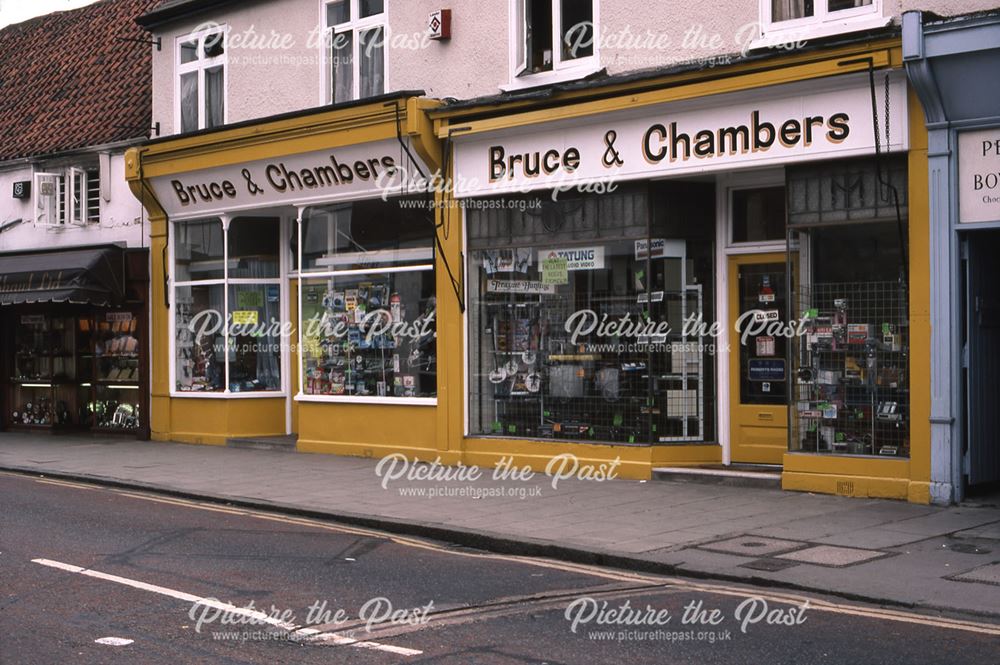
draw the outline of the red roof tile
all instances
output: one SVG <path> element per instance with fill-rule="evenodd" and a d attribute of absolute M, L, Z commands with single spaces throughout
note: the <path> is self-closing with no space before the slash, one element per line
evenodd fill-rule
<path fill-rule="evenodd" d="M 134 19 L 158 4 L 160 0 L 103 0 L 76 10 L 49 14 L 0 29 L 0 161 L 55 153 L 147 136 L 151 115 L 151 46 L 124 40 L 120 37 L 149 39 L 149 35 L 134 23 Z"/>

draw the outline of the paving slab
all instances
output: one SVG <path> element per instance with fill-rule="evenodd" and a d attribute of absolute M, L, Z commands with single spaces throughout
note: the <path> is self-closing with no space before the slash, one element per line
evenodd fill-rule
<path fill-rule="evenodd" d="M 885 556 L 885 552 L 879 551 L 823 545 L 819 545 L 777 555 L 779 558 L 817 565 L 835 567 L 842 567 L 849 566 Z"/>

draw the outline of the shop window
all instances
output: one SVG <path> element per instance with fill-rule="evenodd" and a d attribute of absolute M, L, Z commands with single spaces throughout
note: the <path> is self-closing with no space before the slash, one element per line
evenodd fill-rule
<path fill-rule="evenodd" d="M 513 76 L 529 79 L 528 85 L 536 85 L 558 79 L 584 75 L 597 68 L 595 42 L 596 27 L 594 3 L 589 0 L 511 0 L 513 25 L 511 50 Z"/>
<path fill-rule="evenodd" d="M 14 318 L 9 404 L 11 409 L 7 416 L 7 424 L 16 428 L 88 428 L 96 430 L 135 432 L 141 427 L 142 380 L 139 319 L 134 312 L 96 309 L 73 316 L 56 316 L 44 314 L 22 314 Z"/>
<path fill-rule="evenodd" d="M 884 186 L 892 173 L 905 175 L 905 161 L 884 160 L 881 183 L 871 159 L 866 162 L 835 162 L 822 167 L 797 167 L 788 169 L 789 186 L 804 192 L 817 191 L 824 194 L 823 217 L 839 222 L 802 221 L 792 226 L 798 233 L 802 267 L 798 274 L 793 311 L 801 318 L 801 333 L 792 339 L 793 394 L 790 400 L 790 451 L 907 458 L 910 450 L 910 411 L 909 378 L 911 368 L 906 253 L 908 234 L 905 216 L 892 214 L 865 219 L 855 212 L 895 211 L 895 194 L 905 205 L 907 190 Z M 791 206 L 799 209 L 789 219 L 815 220 L 817 211 L 806 205 L 807 195 Z"/>
<path fill-rule="evenodd" d="M 100 174 L 97 168 L 87 168 L 71 167 L 34 174 L 35 224 L 42 226 L 82 225 L 100 222 Z"/>
<path fill-rule="evenodd" d="M 891 20 L 882 16 L 882 0 L 760 0 L 760 28 L 761 46 L 798 41 L 884 26 Z"/>
<path fill-rule="evenodd" d="M 179 39 L 177 49 L 177 115 L 180 132 L 184 133 L 221 126 L 225 123 L 226 71 L 226 30 L 223 26 L 194 33 Z"/>
<path fill-rule="evenodd" d="M 219 219 L 174 223 L 174 297 L 175 389 L 179 392 L 219 393 L 266 393 L 282 390 L 281 362 L 282 344 L 279 249 L 280 221 L 269 218 L 233 218 L 226 227 Z"/>
<path fill-rule="evenodd" d="M 710 441 L 714 439 L 714 345 L 684 329 L 712 312 L 713 189 L 679 192 L 667 184 L 650 192 L 644 187 L 620 189 L 613 195 L 523 199 L 520 205 L 469 206 L 468 213 L 470 302 L 469 309 L 469 367 L 470 433 L 474 435 L 582 440 L 643 444 Z"/>
<path fill-rule="evenodd" d="M 328 100 L 331 104 L 381 95 L 385 92 L 386 52 L 385 41 L 386 21 L 385 0 L 327 0 L 324 5 L 325 37 L 324 44 L 327 66 Z"/>
<path fill-rule="evenodd" d="M 302 219 L 299 253 L 300 277 L 301 395 L 314 400 L 433 399 L 436 395 L 436 306 L 434 274 L 433 221 L 423 209 L 402 207 L 399 200 L 374 200 L 314 208 Z"/>
<path fill-rule="evenodd" d="M 732 242 L 737 243 L 785 242 L 785 191 L 784 186 L 749 189 L 737 189 L 732 191 Z"/>

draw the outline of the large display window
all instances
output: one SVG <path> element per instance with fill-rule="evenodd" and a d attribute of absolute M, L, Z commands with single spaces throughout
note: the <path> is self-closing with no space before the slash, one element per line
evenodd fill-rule
<path fill-rule="evenodd" d="M 274 218 L 236 217 L 226 223 L 219 218 L 175 223 L 173 234 L 174 270 L 173 274 L 174 312 L 174 389 L 180 393 L 232 394 L 274 393 L 282 390 L 281 359 L 282 336 L 280 258 L 280 219 Z"/>
<path fill-rule="evenodd" d="M 714 337 L 699 335 L 700 325 L 713 319 L 714 189 L 693 184 L 682 189 L 666 184 L 650 186 L 643 184 L 600 195 L 539 195 L 510 206 L 511 200 L 468 206 L 469 346 L 469 395 L 470 435 L 570 439 L 638 444 L 708 442 L 715 441 Z"/>
<path fill-rule="evenodd" d="M 436 313 L 433 224 L 428 210 L 420 208 L 421 201 L 406 199 L 381 200 L 377 199 L 312 208 L 303 217 L 298 239 L 300 304 L 299 330 L 301 355 L 300 397 L 311 401 L 402 401 L 434 403 L 436 395 Z"/>
<path fill-rule="evenodd" d="M 908 302 L 906 166 L 902 159 L 894 159 L 877 166 L 871 160 L 838 162 L 789 169 L 789 230 L 798 239 L 802 265 L 794 292 L 794 313 L 801 323 L 801 332 L 793 341 L 791 352 L 795 381 L 790 401 L 790 451 L 908 458 L 910 451 L 910 334 Z"/>

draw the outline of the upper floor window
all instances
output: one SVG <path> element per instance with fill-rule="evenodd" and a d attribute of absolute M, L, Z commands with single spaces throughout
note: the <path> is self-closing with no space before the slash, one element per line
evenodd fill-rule
<path fill-rule="evenodd" d="M 512 0 L 512 71 L 514 77 L 531 77 L 533 82 L 544 83 L 550 80 L 571 78 L 573 74 L 580 74 L 582 70 L 596 68 L 595 29 L 596 21 L 594 0 Z"/>
<path fill-rule="evenodd" d="M 221 126 L 225 121 L 225 96 L 226 36 L 224 27 L 217 27 L 188 35 L 178 40 L 177 67 L 177 89 L 179 126 L 182 133 Z"/>
<path fill-rule="evenodd" d="M 385 92 L 385 80 L 386 66 L 385 60 L 386 0 L 324 0 L 325 37 L 324 42 L 327 58 L 326 74 L 328 83 L 327 102 L 336 103 L 380 95 Z"/>
<path fill-rule="evenodd" d="M 100 222 L 100 171 L 96 168 L 84 168 L 71 167 L 64 169 L 54 169 L 47 172 L 34 173 L 35 224 L 45 226 L 81 225 Z"/>
<path fill-rule="evenodd" d="M 882 0 L 761 0 L 761 24 L 763 46 L 782 41 L 815 38 L 853 31 L 869 29 L 886 25 L 890 19 L 882 17 Z"/>

